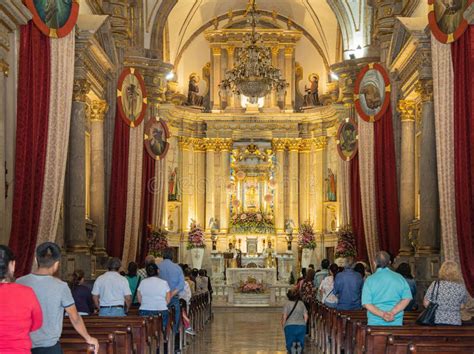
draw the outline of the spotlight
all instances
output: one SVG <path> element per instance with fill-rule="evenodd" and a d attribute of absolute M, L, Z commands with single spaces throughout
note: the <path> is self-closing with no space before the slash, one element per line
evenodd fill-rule
<path fill-rule="evenodd" d="M 168 80 L 168 81 L 173 79 L 175 76 L 173 72 L 172 71 L 170 72 L 165 76 L 166 80 Z"/>
<path fill-rule="evenodd" d="M 337 74 L 333 72 L 330 72 L 330 75 L 331 79 L 336 80 L 336 81 L 340 79 L 339 78 Z"/>

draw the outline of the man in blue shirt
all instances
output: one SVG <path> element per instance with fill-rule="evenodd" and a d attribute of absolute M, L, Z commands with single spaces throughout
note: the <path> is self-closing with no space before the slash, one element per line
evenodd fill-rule
<path fill-rule="evenodd" d="M 353 260 L 349 259 L 346 259 L 345 269 L 335 277 L 334 288 L 334 293 L 338 298 L 337 310 L 354 310 L 361 309 L 361 293 L 363 284 L 363 280 L 361 275 L 353 270 Z"/>
<path fill-rule="evenodd" d="M 384 251 L 377 252 L 375 261 L 376 271 L 373 275 L 369 276 L 365 282 L 362 293 L 362 305 L 367 309 L 368 325 L 375 326 L 403 326 L 403 311 L 410 302 L 412 298 L 410 288 L 403 276 L 389 269 L 390 261 L 390 257 L 388 253 Z"/>
<path fill-rule="evenodd" d="M 171 248 L 166 248 L 163 253 L 163 261 L 158 265 L 159 271 L 159 278 L 167 281 L 171 292 L 171 299 L 168 305 L 170 309 L 173 305 L 176 309 L 175 316 L 175 321 L 173 329 L 175 334 L 178 334 L 179 324 L 181 314 L 179 300 L 179 293 L 184 290 L 185 283 L 184 282 L 184 275 L 182 270 L 180 266 L 172 262 L 173 257 L 173 253 Z M 179 341 L 176 341 L 176 343 L 179 349 Z"/>

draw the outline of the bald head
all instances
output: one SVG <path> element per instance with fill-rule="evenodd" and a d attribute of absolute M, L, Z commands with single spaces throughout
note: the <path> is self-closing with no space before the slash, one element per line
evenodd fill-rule
<path fill-rule="evenodd" d="M 390 256 L 387 252 L 383 251 L 379 251 L 376 255 L 375 259 L 376 267 L 379 268 L 386 268 L 390 263 Z"/>
<path fill-rule="evenodd" d="M 156 263 L 155 262 L 155 257 L 152 255 L 148 255 L 147 257 L 146 255 L 145 262 L 145 268 L 146 266 L 147 265 Z"/>

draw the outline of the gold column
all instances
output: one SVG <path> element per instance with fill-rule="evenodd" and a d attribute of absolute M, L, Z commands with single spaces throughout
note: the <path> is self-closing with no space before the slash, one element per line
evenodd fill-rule
<path fill-rule="evenodd" d="M 209 223 L 210 219 L 216 217 L 215 212 L 215 195 L 214 191 L 215 183 L 215 158 L 216 144 L 214 140 L 207 139 L 205 140 L 206 154 L 206 178 L 205 176 L 206 187 L 205 191 L 206 197 L 206 230 L 209 231 Z"/>
<path fill-rule="evenodd" d="M 106 255 L 105 248 L 105 166 L 104 143 L 104 119 L 108 106 L 105 100 L 93 100 L 90 105 L 91 137 L 91 172 L 90 170 L 91 182 L 90 188 L 91 196 L 90 214 L 92 221 L 97 225 L 96 232 L 95 249 L 94 254 Z"/>
<path fill-rule="evenodd" d="M 221 81 L 221 47 L 212 47 L 212 58 L 213 74 L 212 79 L 213 77 L 213 83 L 212 87 L 213 91 L 212 97 L 213 101 L 212 110 L 219 112 L 221 109 L 220 97 L 219 92 L 219 85 Z"/>
<path fill-rule="evenodd" d="M 227 66 L 227 70 L 231 70 L 233 68 L 234 64 L 234 57 L 235 47 L 233 46 L 228 46 L 227 49 L 228 61 Z M 235 108 L 236 102 L 234 93 L 230 90 L 227 97 L 227 107 L 230 108 Z"/>
<path fill-rule="evenodd" d="M 277 46 L 271 48 L 272 56 L 272 65 L 273 67 L 278 68 L 278 59 L 279 47 Z M 278 93 L 276 90 L 271 92 L 271 100 L 270 107 L 273 108 L 277 107 L 278 103 Z"/>
<path fill-rule="evenodd" d="M 179 137 L 179 149 L 182 177 L 181 189 L 182 195 L 182 217 L 181 230 L 185 232 L 189 231 L 190 219 L 194 216 L 190 214 L 190 205 L 192 209 L 195 205 L 192 201 L 193 185 L 192 178 L 193 180 L 193 175 L 190 170 L 191 158 L 191 142 L 189 138 L 185 137 Z"/>
<path fill-rule="evenodd" d="M 230 153 L 232 146 L 232 139 L 218 139 L 218 146 L 220 153 L 221 164 L 220 183 L 217 184 L 220 185 L 220 231 L 224 233 L 228 233 L 229 225 L 229 197 L 226 186 L 230 180 Z"/>
<path fill-rule="evenodd" d="M 195 161 L 196 161 L 195 168 L 195 196 L 196 194 L 195 203 L 195 213 L 197 222 L 203 227 L 205 228 L 208 222 L 205 217 L 206 207 L 206 180 L 205 175 L 206 167 L 206 145 L 203 139 L 194 139 L 193 146 Z"/>
<path fill-rule="evenodd" d="M 298 226 L 300 222 L 299 217 L 299 155 L 299 150 L 301 143 L 301 139 L 292 139 L 288 141 L 289 155 L 289 194 L 288 198 L 289 202 L 289 218 Z"/>
<path fill-rule="evenodd" d="M 311 217 L 315 227 L 316 232 L 322 232 L 324 228 L 323 221 L 323 216 L 324 211 L 323 207 L 324 197 L 324 150 L 327 145 L 327 137 L 319 137 L 314 139 L 313 140 L 313 145 L 312 152 L 313 158 L 312 173 L 314 176 L 314 199 L 311 201 L 314 206 L 315 215 Z"/>
<path fill-rule="evenodd" d="M 415 124 L 416 102 L 407 100 L 401 100 L 398 105 L 398 109 L 401 115 L 401 155 L 400 178 L 400 233 L 401 237 L 400 244 L 400 255 L 409 255 L 413 252 L 408 239 L 409 225 L 415 218 L 415 200 L 416 196 L 415 185 Z"/>
<path fill-rule="evenodd" d="M 285 187 L 284 178 L 285 152 L 286 144 L 285 139 L 273 139 L 272 143 L 276 156 L 276 166 L 275 177 L 276 187 L 274 193 L 275 224 L 276 232 L 279 233 L 283 233 L 284 231 L 285 218 L 284 211 L 284 185 Z"/>
<path fill-rule="evenodd" d="M 312 143 L 311 139 L 304 139 L 301 143 L 299 153 L 299 168 L 300 172 L 299 181 L 299 218 L 301 222 L 304 222 L 310 220 L 310 214 L 309 210 L 310 200 L 310 155 Z"/>
<path fill-rule="evenodd" d="M 286 47 L 284 52 L 285 58 L 285 78 L 288 84 L 286 91 L 285 100 L 285 111 L 293 111 L 293 87 L 294 77 L 293 73 L 294 69 L 293 61 L 294 47 Z"/>

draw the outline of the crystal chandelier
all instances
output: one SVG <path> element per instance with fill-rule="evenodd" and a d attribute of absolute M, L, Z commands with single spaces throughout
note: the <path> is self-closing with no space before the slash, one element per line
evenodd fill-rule
<path fill-rule="evenodd" d="M 256 104 L 259 97 L 264 97 L 273 90 L 281 92 L 286 88 L 287 84 L 285 80 L 281 78 L 280 70 L 272 66 L 271 61 L 271 53 L 270 48 L 263 46 L 261 35 L 256 32 L 256 28 L 258 21 L 258 15 L 255 0 L 251 0 L 246 13 L 250 17 L 247 21 L 251 27 L 251 33 L 246 34 L 244 38 L 245 47 L 240 51 L 235 65 L 231 70 L 226 72 L 226 78 L 221 82 L 220 86 L 221 90 L 230 91 L 238 95 L 244 95 L 249 98 L 250 103 Z"/>

